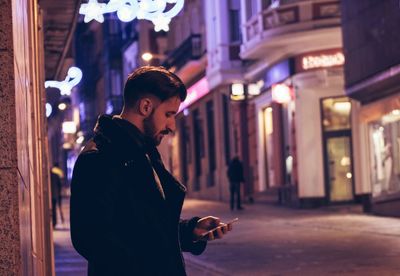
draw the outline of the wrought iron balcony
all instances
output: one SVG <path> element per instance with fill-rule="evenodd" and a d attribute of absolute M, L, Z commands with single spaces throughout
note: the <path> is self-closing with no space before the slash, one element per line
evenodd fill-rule
<path fill-rule="evenodd" d="M 184 65 L 192 60 L 197 60 L 201 58 L 205 51 L 202 48 L 202 42 L 200 34 L 193 34 L 182 42 L 180 46 L 168 54 L 167 59 L 161 64 L 165 67 L 169 69 L 174 67 L 176 72 L 177 71 L 184 66 Z"/>
<path fill-rule="evenodd" d="M 287 45 L 290 41 L 290 37 L 301 36 L 303 31 L 310 35 L 309 31 L 319 31 L 322 29 L 337 27 L 339 30 L 341 14 L 340 5 L 340 0 L 320 0 L 316 1 L 292 0 L 280 1 L 280 6 L 275 8 L 268 7 L 248 20 L 244 27 L 243 40 L 243 44 L 241 48 L 241 56 L 246 59 L 259 58 L 265 53 L 265 47 L 257 47 L 261 44 L 275 48 Z"/>

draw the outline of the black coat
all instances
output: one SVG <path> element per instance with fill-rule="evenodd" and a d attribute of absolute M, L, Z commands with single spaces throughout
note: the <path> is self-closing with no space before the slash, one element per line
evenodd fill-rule
<path fill-rule="evenodd" d="M 180 216 L 186 189 L 163 166 L 158 152 L 155 147 L 147 145 L 138 131 L 138 135 L 128 130 L 125 121 L 107 116 L 101 116 L 97 124 L 94 139 L 88 142 L 75 164 L 71 188 L 71 236 L 74 247 L 89 263 L 89 275 L 185 275 L 184 262 L 181 251 L 189 251 L 196 255 L 203 253 L 206 242 L 193 242 L 193 230 L 199 218 L 194 218 L 188 221 L 181 220 Z M 152 163 L 161 181 L 166 197 L 165 201 L 157 188 L 151 165 L 145 154 L 151 156 Z"/>
<path fill-rule="evenodd" d="M 231 183 L 237 183 L 244 182 L 243 167 L 243 166 L 240 160 L 235 158 L 236 159 L 231 160 L 229 164 L 227 174 L 228 178 Z"/>

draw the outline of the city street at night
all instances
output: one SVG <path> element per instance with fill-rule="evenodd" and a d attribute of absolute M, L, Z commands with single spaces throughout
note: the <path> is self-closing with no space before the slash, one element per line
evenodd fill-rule
<path fill-rule="evenodd" d="M 400 0 L 8 0 L 0 4 L 0 275 L 33 276 L 185 276 L 374 275 L 381 276 L 400 275 Z"/>
<path fill-rule="evenodd" d="M 214 215 L 224 220 L 229 220 L 237 216 L 240 220 L 235 224 L 233 231 L 222 240 L 216 240 L 209 243 L 205 252 L 199 257 L 184 252 L 188 276 L 215 275 L 348 275 L 398 275 L 400 268 L 398 257 L 400 253 L 400 221 L 396 219 L 365 215 L 355 206 L 342 206 L 310 210 L 300 210 L 259 203 L 245 206 L 245 210 L 231 212 L 225 203 L 188 199 L 184 206 L 183 218 L 194 216 Z M 63 276 L 85 275 L 86 269 L 86 262 L 73 249 L 69 239 L 68 222 L 65 227 L 55 231 L 56 276 Z"/>

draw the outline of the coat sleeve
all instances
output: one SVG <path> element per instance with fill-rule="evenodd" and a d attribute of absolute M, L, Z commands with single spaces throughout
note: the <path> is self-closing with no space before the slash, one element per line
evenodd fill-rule
<path fill-rule="evenodd" d="M 78 158 L 74 168 L 71 186 L 70 218 L 71 228 L 71 240 L 76 251 L 90 262 L 106 262 L 109 256 L 113 256 L 121 260 L 125 259 L 127 255 L 124 246 L 111 235 L 110 227 L 112 226 L 113 202 L 113 194 L 110 190 L 108 183 L 109 168 L 107 170 L 99 157 L 99 153 L 94 151 L 81 154 Z"/>
<path fill-rule="evenodd" d="M 206 248 L 207 242 L 205 241 L 194 241 L 193 238 L 193 233 L 194 229 L 197 224 L 197 223 L 200 218 L 198 217 L 193 217 L 192 219 L 188 220 L 183 220 L 181 219 L 179 224 L 180 240 L 182 251 L 189 252 L 190 252 L 195 255 L 199 255 L 204 252 L 205 248 Z"/>

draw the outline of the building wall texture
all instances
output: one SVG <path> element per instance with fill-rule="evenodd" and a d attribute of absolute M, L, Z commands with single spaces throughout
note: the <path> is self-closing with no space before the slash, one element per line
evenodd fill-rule
<path fill-rule="evenodd" d="M 400 44 L 400 33 L 398 30 L 400 23 L 400 10 L 399 1 L 395 0 L 387 0 L 383 1 L 369 0 L 358 1 L 344 0 L 342 3 L 343 41 L 346 59 L 345 69 L 346 83 L 346 87 L 351 86 L 393 66 L 400 63 L 400 56 L 398 53 L 398 47 Z"/>
<path fill-rule="evenodd" d="M 52 254 L 49 209 L 49 200 L 45 130 L 43 75 L 43 54 L 40 49 L 44 49 L 39 30 L 40 14 L 35 2 L 24 0 L 7 1 L 1 0 L 0 5 L 0 134 L 0 265 L 0 275 L 52 275 Z"/>

